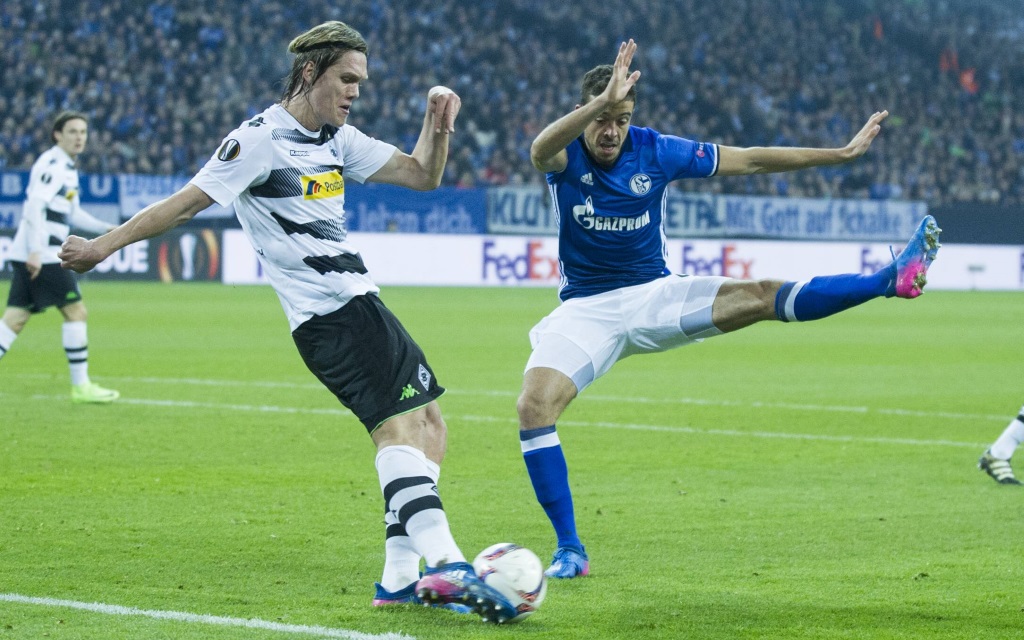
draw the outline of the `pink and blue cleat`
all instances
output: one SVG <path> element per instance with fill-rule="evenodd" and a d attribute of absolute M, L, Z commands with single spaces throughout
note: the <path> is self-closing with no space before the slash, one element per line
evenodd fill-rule
<path fill-rule="evenodd" d="M 896 273 L 886 292 L 886 297 L 916 298 L 923 293 L 923 288 L 927 282 L 926 273 L 937 254 L 940 244 L 938 240 L 941 232 L 933 216 L 927 215 L 921 222 L 903 250 L 898 255 L 894 255 L 893 267 Z"/>
<path fill-rule="evenodd" d="M 416 593 L 417 582 L 413 582 L 405 587 L 393 592 L 387 590 L 379 583 L 374 583 L 375 587 L 375 595 L 372 603 L 374 607 L 379 607 L 410 604 L 417 605 L 422 605 L 423 603 Z M 459 604 L 445 604 L 440 607 L 459 613 L 470 613 L 471 609 L 465 605 Z"/>
<path fill-rule="evenodd" d="M 480 616 L 483 621 L 501 624 L 517 616 L 518 612 L 512 604 L 496 590 L 479 579 L 469 562 L 454 562 L 427 569 L 426 573 L 416 585 L 416 596 L 427 606 L 450 606 L 455 605 L 467 607 L 474 613 Z"/>
<path fill-rule="evenodd" d="M 589 572 L 589 559 L 584 549 L 578 549 L 570 547 L 560 547 L 554 552 L 552 562 L 544 574 L 549 577 L 564 579 L 587 576 Z"/>

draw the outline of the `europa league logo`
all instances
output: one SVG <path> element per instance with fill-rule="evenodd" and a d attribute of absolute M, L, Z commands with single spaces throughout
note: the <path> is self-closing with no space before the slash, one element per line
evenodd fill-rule
<path fill-rule="evenodd" d="M 219 275 L 219 247 L 216 236 L 212 230 L 204 229 L 196 233 L 184 232 L 176 239 L 167 239 L 160 244 L 158 254 L 158 272 L 162 282 L 201 280 L 216 280 Z"/>

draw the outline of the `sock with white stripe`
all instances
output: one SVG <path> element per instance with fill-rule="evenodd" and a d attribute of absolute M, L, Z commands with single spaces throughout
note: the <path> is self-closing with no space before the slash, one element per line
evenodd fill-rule
<path fill-rule="evenodd" d="M 453 538 L 436 486 L 437 475 L 431 468 L 437 469 L 421 451 L 410 446 L 398 445 L 383 448 L 377 453 L 376 464 L 386 508 L 403 528 L 417 554 L 417 570 L 419 554 L 425 558 L 428 568 L 452 562 L 464 562 L 465 558 Z"/>
<path fill-rule="evenodd" d="M 422 557 L 416 550 L 403 525 L 399 522 L 397 514 L 387 509 L 385 504 L 385 525 L 386 529 L 385 552 L 385 563 L 380 583 L 383 588 L 389 591 L 394 592 L 404 588 L 420 578 L 420 561 Z M 428 459 L 425 460 L 429 475 L 436 485 L 439 479 L 440 471 L 440 466 Z"/>
<path fill-rule="evenodd" d="M 582 550 L 582 544 L 577 534 L 571 490 L 569 486 L 567 465 L 554 424 L 547 427 L 520 431 L 521 448 L 528 472 L 537 498 L 555 529 L 559 547 L 570 547 Z"/>
<path fill-rule="evenodd" d="M 0 358 L 2 358 L 11 347 L 18 334 L 13 331 L 4 321 L 0 320 Z"/>
<path fill-rule="evenodd" d="M 997 459 L 1008 460 L 1012 457 L 1016 449 L 1024 440 L 1024 407 L 1022 407 L 1020 414 L 1012 421 L 993 445 L 990 449 L 991 455 Z"/>
<path fill-rule="evenodd" d="M 85 321 L 64 322 L 62 329 L 63 344 L 69 364 L 72 385 L 79 385 L 89 382 L 88 370 L 87 331 Z"/>
<path fill-rule="evenodd" d="M 784 322 L 817 320 L 845 310 L 875 298 L 884 296 L 892 278 L 892 274 L 884 269 L 873 274 L 846 274 L 816 277 L 804 282 L 786 282 L 777 293 L 775 301 L 776 317 Z"/>

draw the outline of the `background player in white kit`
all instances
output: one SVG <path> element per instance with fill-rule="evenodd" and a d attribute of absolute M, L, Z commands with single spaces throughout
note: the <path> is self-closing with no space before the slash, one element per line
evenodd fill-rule
<path fill-rule="evenodd" d="M 1011 465 L 1011 459 L 1015 451 L 1024 440 L 1024 407 L 1022 407 L 1016 418 L 1010 422 L 998 439 L 983 453 L 978 462 L 978 468 L 984 471 L 1000 484 L 1015 485 L 1022 485 L 1021 481 L 1015 477 Z"/>
<path fill-rule="evenodd" d="M 376 465 L 385 502 L 385 567 L 373 601 L 374 606 L 419 602 L 457 607 L 464 602 L 487 621 L 502 622 L 517 614 L 510 602 L 478 579 L 453 539 L 436 486 L 446 446 L 446 427 L 435 399 L 443 393 L 421 350 L 381 301 L 356 248 L 348 241 L 344 218 L 344 186 L 347 179 L 388 183 L 426 191 L 439 186 L 461 100 L 452 90 L 438 86 L 429 90 L 423 127 L 412 155 L 365 135 L 345 122 L 367 76 L 367 45 L 359 33 L 342 22 L 320 24 L 292 41 L 288 50 L 296 55 L 283 99 L 230 133 L 203 169 L 179 192 L 146 208 L 116 230 L 93 241 L 70 237 L 60 254 L 65 267 L 84 272 L 121 247 L 160 234 L 188 220 L 215 202 L 233 207 L 281 301 L 298 348 L 307 366 L 365 425 L 377 448 Z M 426 575 L 419 579 L 420 558 L 426 559 Z"/>
<path fill-rule="evenodd" d="M 0 358 L 4 357 L 32 315 L 55 305 L 63 316 L 62 340 L 70 368 L 72 401 L 79 403 L 109 403 L 120 397 L 117 391 L 106 389 L 92 382 L 88 374 L 87 310 L 74 275 L 60 268 L 57 252 L 73 226 L 92 233 L 105 233 L 115 227 L 90 215 L 80 207 L 79 180 L 75 162 L 84 149 L 88 138 L 87 117 L 82 113 L 66 111 L 56 115 L 51 133 L 55 145 L 41 155 L 32 166 L 21 219 L 9 253 L 13 275 L 6 308 L 0 326 Z"/>

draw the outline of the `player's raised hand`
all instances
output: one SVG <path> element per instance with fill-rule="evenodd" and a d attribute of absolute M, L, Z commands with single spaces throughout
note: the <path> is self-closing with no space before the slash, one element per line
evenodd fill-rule
<path fill-rule="evenodd" d="M 621 43 L 613 68 L 612 75 L 604 92 L 609 104 L 615 104 L 623 100 L 642 74 L 638 69 L 630 73 L 629 68 L 638 45 L 631 39 L 627 42 Z"/>
<path fill-rule="evenodd" d="M 861 157 L 866 152 L 881 129 L 881 123 L 889 114 L 887 110 L 874 113 L 862 128 L 847 145 L 845 149 L 850 160 Z"/>
<path fill-rule="evenodd" d="M 428 93 L 428 102 L 427 109 L 432 115 L 432 119 L 435 129 L 435 133 L 453 133 L 455 120 L 461 107 L 461 100 L 455 92 L 445 86 L 434 86 Z"/>
<path fill-rule="evenodd" d="M 58 255 L 61 260 L 61 268 L 70 269 L 78 273 L 84 273 L 90 270 L 105 258 L 102 254 L 93 247 L 93 242 L 71 234 L 63 243 Z"/>

